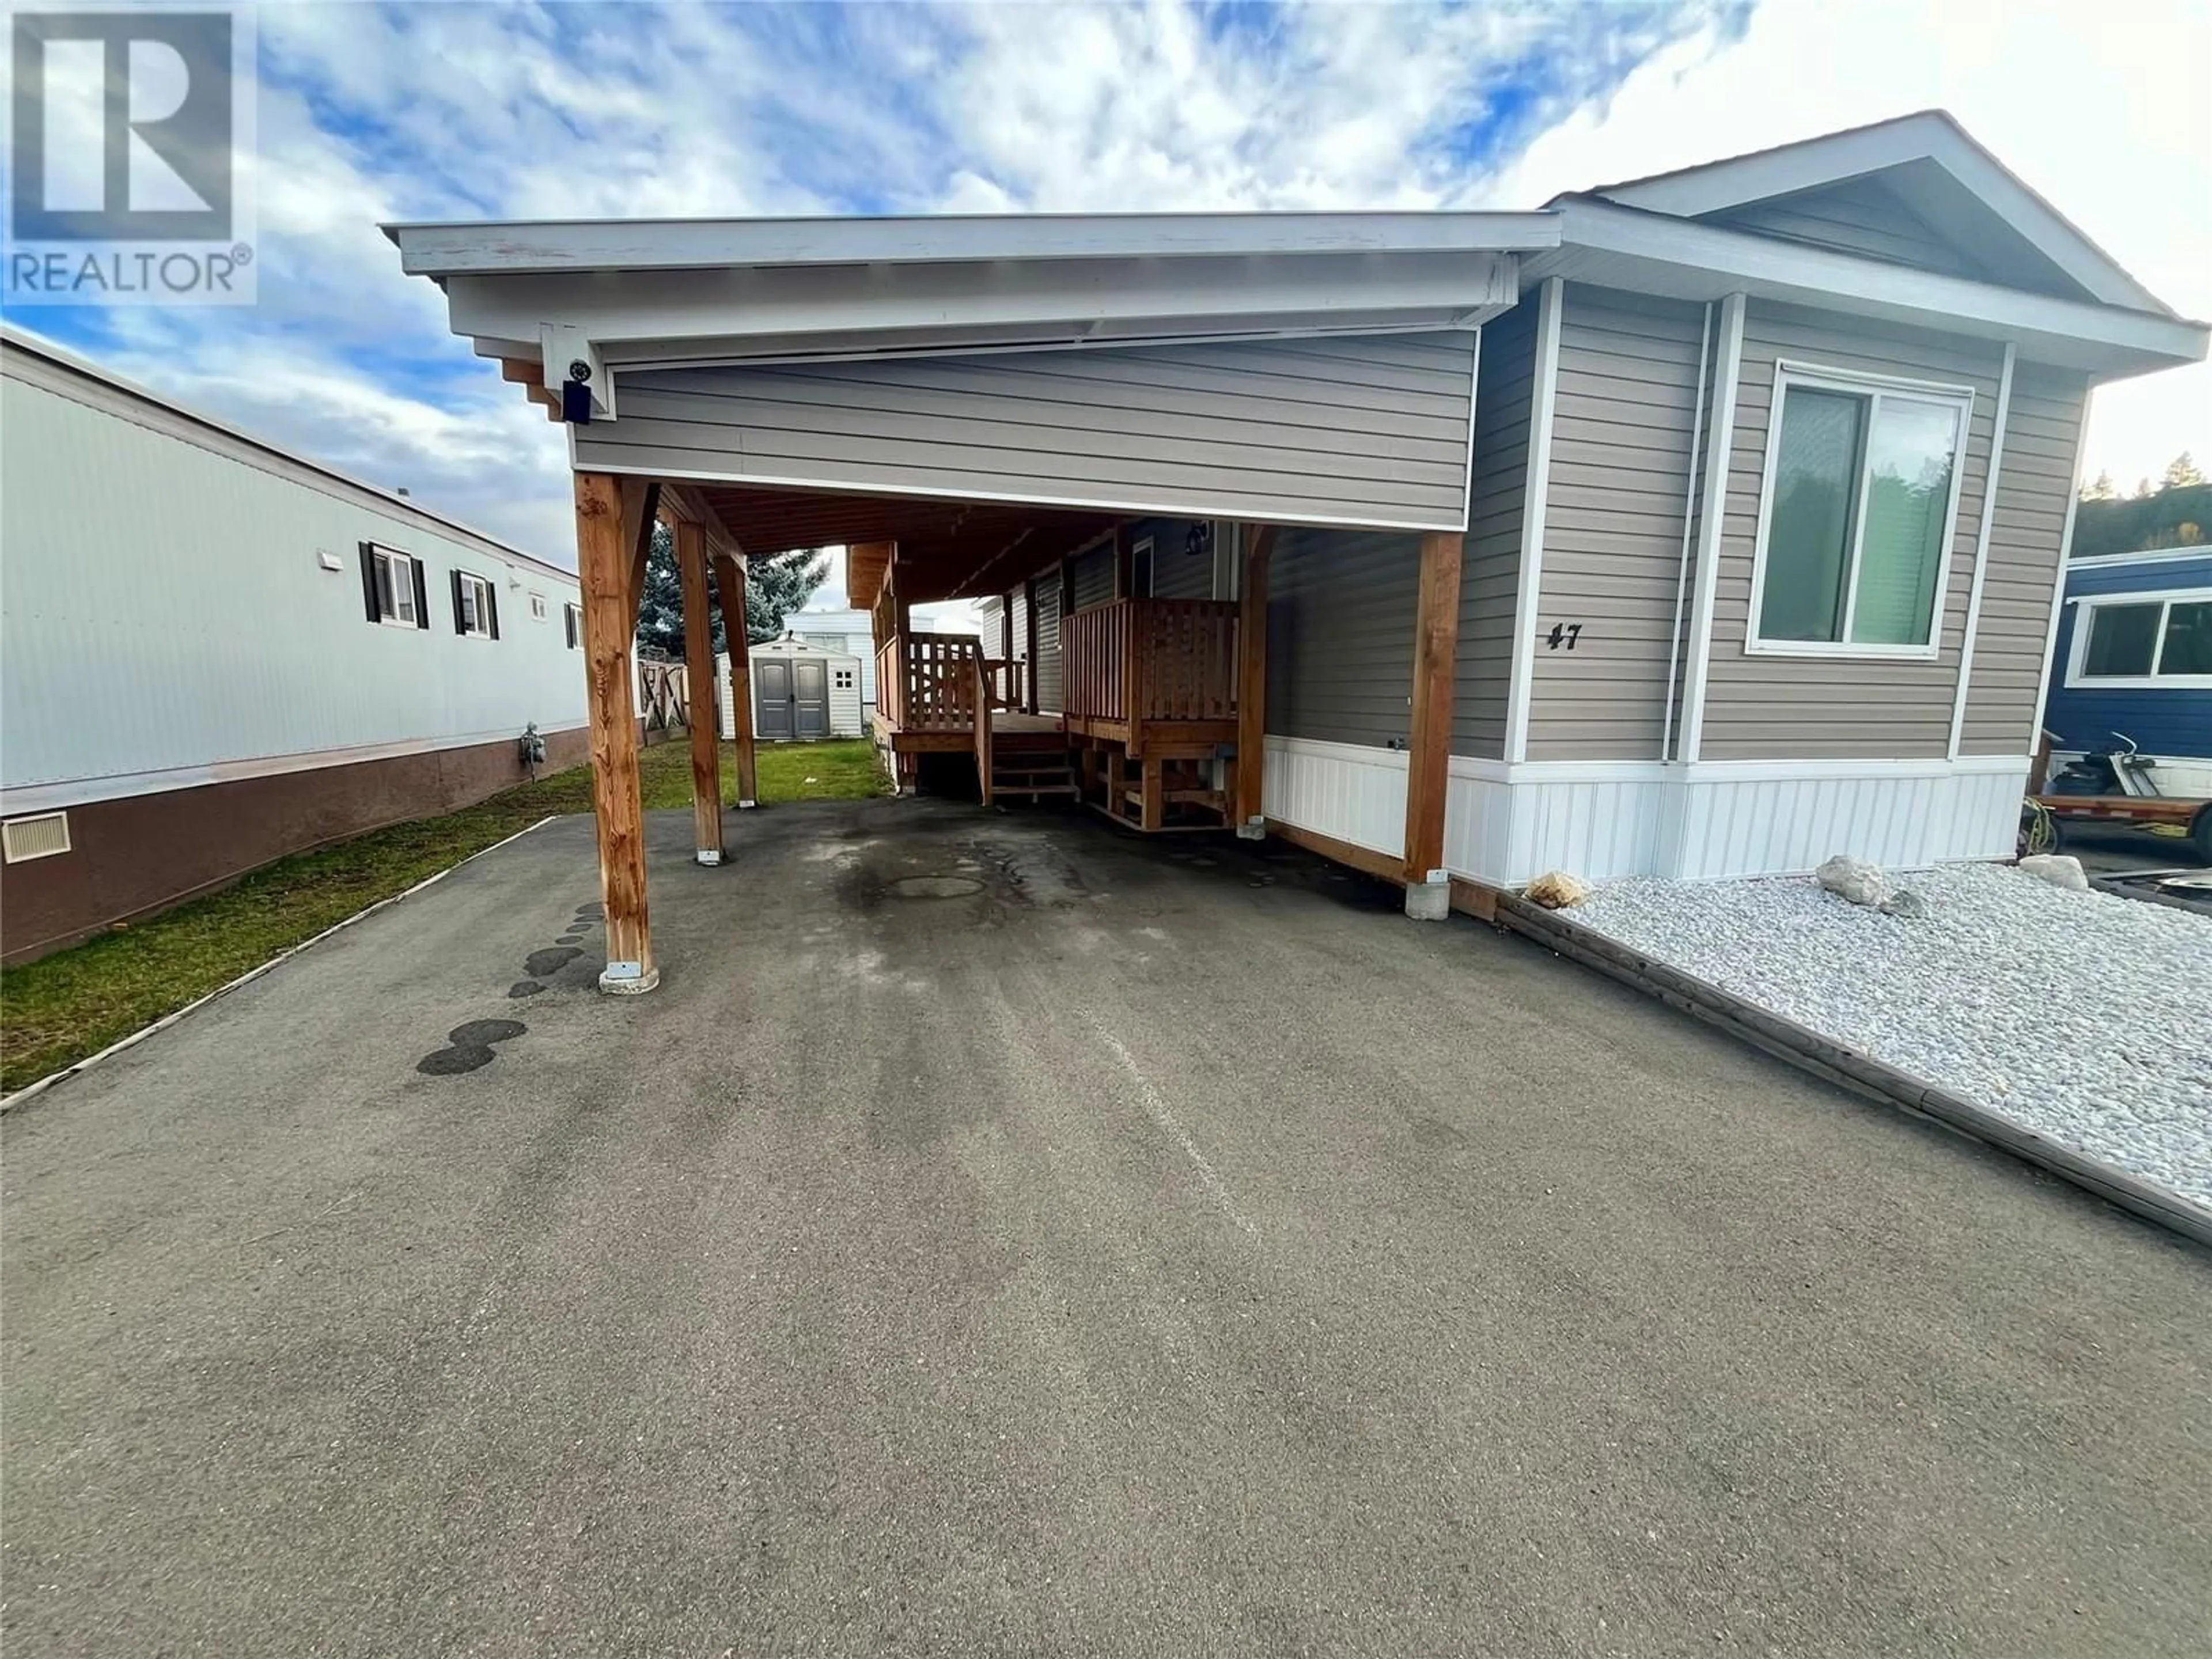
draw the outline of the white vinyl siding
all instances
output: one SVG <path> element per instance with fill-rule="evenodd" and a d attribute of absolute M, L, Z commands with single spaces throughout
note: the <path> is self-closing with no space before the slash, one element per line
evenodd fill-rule
<path fill-rule="evenodd" d="M 0 777 L 9 792 L 40 792 L 25 811 L 204 782 L 214 768 L 264 762 L 281 770 L 351 762 L 365 753 L 513 741 L 530 721 L 549 735 L 585 724 L 585 678 L 554 629 L 527 629 L 508 647 L 491 651 L 455 639 L 441 616 L 449 569 L 466 568 L 503 588 L 518 567 L 486 539 L 434 527 L 425 514 L 263 452 L 11 349 L 0 389 L 0 544 L 7 548 L 5 633 L 0 642 Z M 366 622 L 362 544 L 403 554 L 425 566 L 431 627 L 376 626 Z M 575 582 L 532 563 L 528 578 L 571 602 Z"/>
<path fill-rule="evenodd" d="M 859 490 L 1082 504 L 1272 522 L 1373 523 L 1457 530 L 1463 520 L 1474 334 L 1458 330 L 1432 333 L 661 371 L 623 377 L 618 419 L 574 428 L 576 466 Z"/>

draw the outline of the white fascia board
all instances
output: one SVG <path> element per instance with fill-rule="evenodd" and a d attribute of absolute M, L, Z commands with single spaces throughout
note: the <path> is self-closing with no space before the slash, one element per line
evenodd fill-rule
<path fill-rule="evenodd" d="M 1621 204 L 1690 218 L 1808 191 L 1925 159 L 1934 162 L 1956 179 L 2069 276 L 2106 304 L 2174 314 L 2084 234 L 1947 117 L 1927 111 L 1902 118 L 1604 189 L 1596 193 Z"/>
<path fill-rule="evenodd" d="M 2023 358 L 2099 366 L 2109 373 L 2130 374 L 2204 360 L 2209 329 L 2203 324 L 2100 305 L 2051 297 L 1799 245 L 1598 201 L 1577 199 L 1560 204 L 1565 222 L 1561 254 L 1533 261 L 1528 276 L 1545 275 L 1553 257 L 1569 267 L 1577 249 L 1700 273 L 1709 298 L 1732 290 L 1984 337 L 2021 341 Z M 2050 349 L 2069 345 L 2089 348 L 2053 358 Z"/>
<path fill-rule="evenodd" d="M 407 274 L 442 277 L 468 275 L 1052 259 L 1165 258 L 1318 253 L 1461 252 L 1548 248 L 1559 243 L 1557 216 L 1541 212 L 1395 212 L 975 216 L 388 224 L 381 228 L 399 249 Z"/>
<path fill-rule="evenodd" d="M 951 330 L 1079 324 L 1111 329 L 1127 338 L 1135 325 L 1172 319 L 1181 332 L 1200 319 L 1216 333 L 1242 318 L 1324 321 L 1334 314 L 1415 311 L 1451 313 L 1511 306 L 1518 297 L 1518 264 L 1512 254 L 1476 252 L 1351 258 L 1310 255 L 1147 264 L 1105 261 L 1036 261 L 988 269 L 943 264 L 886 270 L 856 268 L 635 271 L 589 276 L 453 276 L 446 283 L 453 330 L 466 336 L 534 339 L 549 322 L 574 327 L 598 345 L 620 347 L 667 342 L 759 342 L 792 336 L 830 337 L 910 329 Z M 653 355 L 617 349 L 617 362 Z"/>
<path fill-rule="evenodd" d="M 1339 313 L 1318 321 L 1308 315 L 1148 319 L 1103 326 L 1071 319 L 1030 325 L 904 328 L 779 335 L 755 340 L 710 337 L 608 343 L 600 349 L 605 361 L 620 373 L 756 364 L 783 365 L 944 355 L 979 356 L 1225 343 L 1233 341 L 1459 331 L 1477 327 L 1512 308 L 1502 303 L 1470 311 L 1440 309 Z M 507 356 L 479 339 L 475 349 L 479 356 Z"/>

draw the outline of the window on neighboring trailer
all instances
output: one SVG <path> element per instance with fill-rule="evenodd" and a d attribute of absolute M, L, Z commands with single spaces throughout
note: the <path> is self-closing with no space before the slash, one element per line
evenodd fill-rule
<path fill-rule="evenodd" d="M 483 578 L 464 573 L 459 576 L 458 584 L 459 632 L 468 637 L 493 637 L 490 584 Z"/>
<path fill-rule="evenodd" d="M 412 629 L 417 623 L 413 570 L 415 561 L 404 554 L 378 549 L 374 553 L 375 585 L 380 622 Z"/>
<path fill-rule="evenodd" d="M 543 594 L 533 592 L 529 595 L 529 605 L 532 617 L 536 620 L 545 620 L 549 615 L 546 599 Z"/>
<path fill-rule="evenodd" d="M 2212 592 L 2191 592 L 2083 602 L 2077 626 L 2082 635 L 2069 684 L 2130 684 L 2163 687 L 2212 686 Z"/>
<path fill-rule="evenodd" d="M 573 649 L 580 648 L 583 635 L 582 611 L 580 605 L 571 603 L 563 603 L 564 624 L 568 647 Z"/>
<path fill-rule="evenodd" d="M 1131 566 L 1131 598 L 1150 598 L 1153 593 L 1155 545 L 1152 538 L 1136 541 L 1132 550 Z"/>
<path fill-rule="evenodd" d="M 1904 389 L 1825 374 L 1794 373 L 1779 368 L 1760 543 L 1761 574 L 1751 642 L 1758 649 L 1875 656 L 1933 653 L 1948 551 L 1952 545 L 1960 452 L 1971 406 L 1972 391 Z"/>

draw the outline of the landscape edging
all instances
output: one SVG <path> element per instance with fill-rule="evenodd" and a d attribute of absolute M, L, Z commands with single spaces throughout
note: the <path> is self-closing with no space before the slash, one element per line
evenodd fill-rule
<path fill-rule="evenodd" d="M 1711 983 L 1573 922 L 1516 894 L 1500 892 L 1496 898 L 1496 921 L 1561 954 L 1632 986 L 1797 1066 L 1875 1099 L 1928 1116 L 2048 1171 L 2122 1208 L 2206 1246 L 2212 1246 L 2212 1212 L 2140 1177 L 2098 1162 L 1954 1093 L 1848 1047 Z"/>

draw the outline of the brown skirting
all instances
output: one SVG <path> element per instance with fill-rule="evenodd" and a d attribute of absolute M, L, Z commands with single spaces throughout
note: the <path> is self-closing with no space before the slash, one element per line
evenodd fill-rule
<path fill-rule="evenodd" d="M 283 856 L 317 848 L 392 823 L 452 811 L 527 779 L 514 739 L 324 767 L 110 799 L 69 808 L 71 852 L 0 869 L 0 960 L 11 964 L 36 958 L 118 922 L 137 920 L 225 884 Z M 544 773 L 584 763 L 589 758 L 585 731 L 578 729 L 546 734 Z"/>

